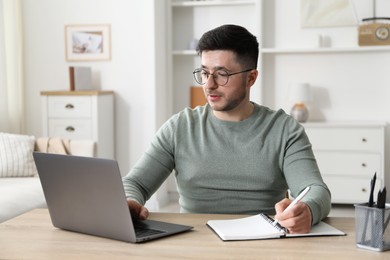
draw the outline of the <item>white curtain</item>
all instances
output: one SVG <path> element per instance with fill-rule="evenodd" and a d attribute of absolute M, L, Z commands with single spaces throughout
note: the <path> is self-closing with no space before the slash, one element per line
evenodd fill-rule
<path fill-rule="evenodd" d="M 23 80 L 23 48 L 22 29 L 21 0 L 0 0 L 0 132 L 23 133 L 24 129 L 24 103 Z"/>

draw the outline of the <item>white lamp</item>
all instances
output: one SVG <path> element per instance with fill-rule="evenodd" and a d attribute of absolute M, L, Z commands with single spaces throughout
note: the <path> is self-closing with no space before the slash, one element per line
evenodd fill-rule
<path fill-rule="evenodd" d="M 307 83 L 299 83 L 293 85 L 290 90 L 290 99 L 293 103 L 293 106 L 290 112 L 290 115 L 294 117 L 298 122 L 305 122 L 308 120 L 309 116 L 309 111 L 307 105 L 312 100 L 311 91 L 310 85 Z"/>

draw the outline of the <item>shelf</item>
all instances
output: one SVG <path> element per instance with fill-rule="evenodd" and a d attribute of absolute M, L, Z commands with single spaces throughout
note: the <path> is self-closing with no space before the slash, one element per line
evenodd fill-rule
<path fill-rule="evenodd" d="M 264 54 L 295 54 L 316 53 L 345 53 L 352 52 L 350 53 L 365 52 L 373 52 L 390 51 L 390 46 L 368 46 L 360 47 L 356 46 L 358 47 L 346 47 L 324 48 L 263 48 L 259 50 Z"/>
<path fill-rule="evenodd" d="M 390 51 L 390 46 L 365 46 L 363 47 L 346 47 L 324 48 L 264 48 L 260 49 L 261 53 L 266 54 L 289 54 L 322 53 L 344 53 L 373 52 Z M 186 55 L 193 56 L 198 54 L 195 50 L 175 50 L 171 52 L 174 55 Z"/>
<path fill-rule="evenodd" d="M 248 5 L 255 4 L 255 0 L 210 0 L 206 1 L 172 1 L 172 7 L 193 7 L 212 6 L 223 6 L 242 5 Z"/>
<path fill-rule="evenodd" d="M 173 53 L 171 54 L 176 55 L 184 55 L 193 56 L 197 55 L 197 52 L 194 50 L 176 50 L 171 52 Z"/>
<path fill-rule="evenodd" d="M 341 127 L 339 126 L 348 127 L 377 127 L 379 126 L 384 127 L 386 126 L 386 122 L 382 121 L 308 121 L 310 122 L 300 123 L 305 127 L 309 127 L 313 128 L 320 127 L 318 128 L 325 127 L 330 127 L 328 128 L 335 127 Z"/>

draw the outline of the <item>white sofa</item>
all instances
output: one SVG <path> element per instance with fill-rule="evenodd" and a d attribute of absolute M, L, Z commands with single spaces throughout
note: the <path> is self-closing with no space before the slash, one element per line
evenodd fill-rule
<path fill-rule="evenodd" d="M 46 207 L 46 204 L 40 181 L 33 161 L 32 154 L 33 150 L 44 152 L 69 154 L 83 156 L 95 156 L 95 142 L 87 140 L 65 140 L 57 138 L 35 138 L 31 136 L 26 136 L 3 133 L 0 133 L 0 223 L 38 207 Z"/>
<path fill-rule="evenodd" d="M 46 204 L 39 179 L 36 175 L 35 177 L 14 177 L 0 178 L 0 222 L 7 220 L 26 212 L 32 209 L 40 207 L 46 207 Z"/>

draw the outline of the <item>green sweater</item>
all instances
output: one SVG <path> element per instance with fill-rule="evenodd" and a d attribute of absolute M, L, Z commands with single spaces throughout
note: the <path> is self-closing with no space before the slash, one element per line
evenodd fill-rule
<path fill-rule="evenodd" d="M 174 170 L 180 196 L 179 202 L 182 212 L 207 213 L 255 214 L 260 212 L 275 214 L 274 205 L 285 197 L 288 188 L 295 198 L 306 186 L 311 186 L 311 190 L 302 200 L 310 206 L 314 224 L 327 216 L 330 210 L 330 192 L 321 176 L 307 136 L 302 126 L 282 110 L 274 111 L 262 106 L 255 104 L 254 113 L 248 118 L 239 122 L 222 121 L 215 117 L 211 108 L 207 105 L 193 109 L 187 108 L 170 118 L 158 131 L 148 149 L 123 180 L 126 196 L 144 204 Z"/>

